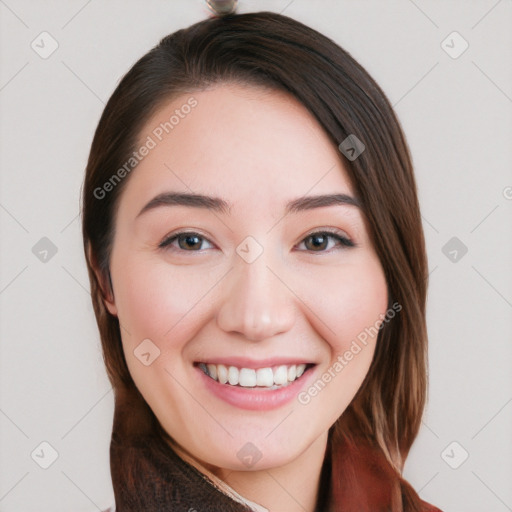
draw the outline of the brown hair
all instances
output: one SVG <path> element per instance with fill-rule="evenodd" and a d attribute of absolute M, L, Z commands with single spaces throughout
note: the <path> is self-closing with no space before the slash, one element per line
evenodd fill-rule
<path fill-rule="evenodd" d="M 179 464 L 172 454 L 162 454 L 160 440 L 166 435 L 134 384 L 124 359 L 118 319 L 107 311 L 102 299 L 112 293 L 109 270 L 109 259 L 114 233 L 116 207 L 128 176 L 100 199 L 96 192 L 124 164 L 135 149 L 142 126 L 163 102 L 178 95 L 228 81 L 262 86 L 285 91 L 297 98 L 315 117 L 336 146 L 353 133 L 364 143 L 366 150 L 352 162 L 340 154 L 364 211 L 373 243 L 383 268 L 388 286 L 389 304 L 398 303 L 402 309 L 391 322 L 383 323 L 369 372 L 351 404 L 330 430 L 327 460 L 332 461 L 332 473 L 325 469 L 323 489 L 331 495 L 328 502 L 338 510 L 390 510 L 394 512 L 421 510 L 422 501 L 401 477 L 404 461 L 419 429 L 426 396 L 426 346 L 425 306 L 428 274 L 422 225 L 410 154 L 398 121 L 384 93 L 364 69 L 348 53 L 322 34 L 288 17 L 270 12 L 261 12 L 207 19 L 169 35 L 137 62 L 123 78 L 106 105 L 92 143 L 83 189 L 83 237 L 94 308 L 100 333 L 104 359 L 116 398 L 111 449 L 111 468 L 117 504 L 128 503 L 127 490 L 131 485 L 147 491 L 149 484 L 140 457 L 158 452 L 172 464 Z M 368 463 L 386 490 L 377 497 L 379 508 L 372 508 L 364 485 L 352 485 L 358 478 L 358 461 L 364 461 L 365 454 L 373 453 L 374 463 Z"/>

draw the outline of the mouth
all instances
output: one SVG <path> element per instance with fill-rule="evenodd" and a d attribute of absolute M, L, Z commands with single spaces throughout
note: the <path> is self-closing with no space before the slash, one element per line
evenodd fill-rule
<path fill-rule="evenodd" d="M 221 385 L 225 385 L 230 387 L 260 390 L 275 390 L 284 388 L 300 379 L 317 364 L 311 363 L 305 363 L 269 366 L 260 368 L 250 368 L 204 362 L 197 362 L 193 364 L 196 366 L 207 376 Z"/>

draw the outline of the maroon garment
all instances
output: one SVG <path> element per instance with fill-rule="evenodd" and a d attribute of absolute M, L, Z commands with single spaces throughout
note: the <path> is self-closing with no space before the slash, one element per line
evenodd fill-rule
<path fill-rule="evenodd" d="M 398 507 L 402 504 L 404 512 L 443 512 L 421 499 L 407 481 L 398 478 L 396 473 L 388 462 L 381 450 L 377 447 L 371 447 L 367 443 L 359 442 L 350 443 L 344 439 L 333 444 L 329 496 L 326 512 L 388 512 L 393 503 Z"/>

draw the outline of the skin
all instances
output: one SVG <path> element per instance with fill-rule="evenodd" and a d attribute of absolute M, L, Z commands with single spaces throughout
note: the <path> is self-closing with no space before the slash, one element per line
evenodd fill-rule
<path fill-rule="evenodd" d="M 283 215 L 286 202 L 305 196 L 337 193 L 355 196 L 338 150 L 311 114 L 301 104 L 285 93 L 249 86 L 220 84 L 192 94 L 198 105 L 157 144 L 130 175 L 119 201 L 110 266 L 114 293 L 106 302 L 107 309 L 120 320 L 126 361 L 134 381 L 165 430 L 200 468 L 207 468 L 246 498 L 273 510 L 313 511 L 317 497 L 320 471 L 325 454 L 328 430 L 344 411 L 366 377 L 377 338 L 369 338 L 366 346 L 305 406 L 295 399 L 277 409 L 266 411 L 240 410 L 208 392 L 192 363 L 214 357 L 241 356 L 258 359 L 299 354 L 315 364 L 313 382 L 322 377 L 365 328 L 371 326 L 386 312 L 387 292 L 383 270 L 371 242 L 364 214 L 357 206 L 340 204 Z M 220 197 L 232 204 L 229 214 L 185 206 L 161 206 L 137 215 L 154 196 L 167 191 L 190 192 Z M 191 96 L 182 95 L 160 108 L 140 133 L 141 142 Z M 357 245 L 349 248 L 330 238 L 317 250 L 308 235 L 335 228 Z M 263 254 L 249 264 L 237 254 L 236 247 L 249 235 L 263 247 Z M 147 367 L 134 354 L 135 348 L 147 338 L 160 349 L 160 355 Z M 200 234 L 199 247 L 176 240 L 164 250 L 158 246 L 169 234 L 186 230 Z M 263 456 L 249 471 L 236 454 L 248 442 L 252 442 Z"/>

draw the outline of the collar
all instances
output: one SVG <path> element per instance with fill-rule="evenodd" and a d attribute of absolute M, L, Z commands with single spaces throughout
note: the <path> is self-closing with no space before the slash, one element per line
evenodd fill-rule
<path fill-rule="evenodd" d="M 173 449 L 183 460 L 197 469 L 206 476 L 212 482 L 215 487 L 235 501 L 252 508 L 254 512 L 270 512 L 269 510 L 261 505 L 249 500 L 238 493 L 230 486 L 225 482 L 214 474 L 184 451 L 174 442 L 171 443 Z"/>

